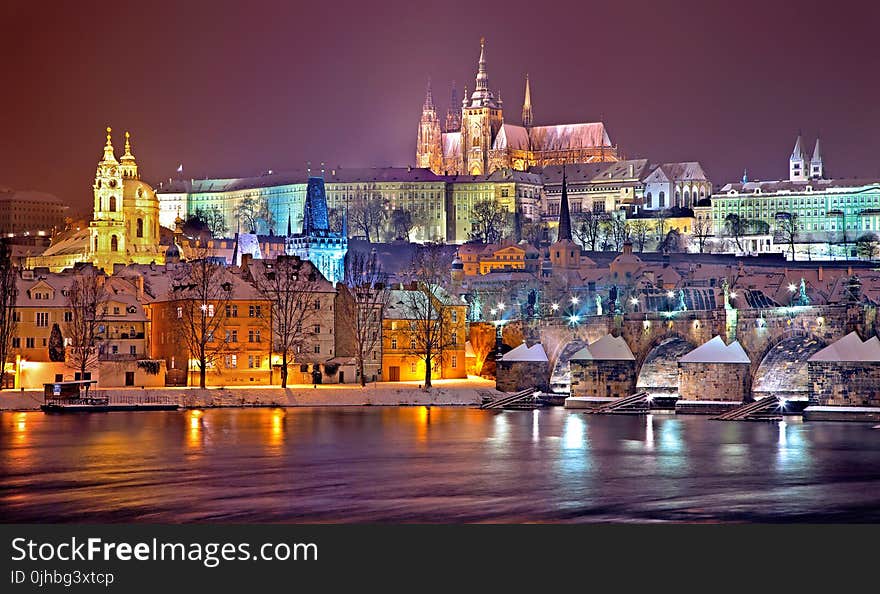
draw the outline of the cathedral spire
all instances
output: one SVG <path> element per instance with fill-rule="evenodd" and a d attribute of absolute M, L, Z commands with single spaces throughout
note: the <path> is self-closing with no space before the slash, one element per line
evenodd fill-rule
<path fill-rule="evenodd" d="M 532 108 L 530 94 L 530 83 L 528 74 L 526 74 L 525 87 L 525 93 L 522 114 L 522 123 L 524 127 L 531 127 L 533 122 Z"/>
<path fill-rule="evenodd" d="M 131 151 L 130 133 L 126 130 L 125 135 L 124 153 L 120 160 L 121 166 L 122 164 L 121 170 L 123 177 L 134 179 L 138 179 L 137 163 L 134 156 Z"/>
<path fill-rule="evenodd" d="M 425 101 L 424 100 L 423 111 L 434 111 L 435 107 L 433 101 L 431 82 L 430 76 L 427 81 Z"/>
<path fill-rule="evenodd" d="M 478 64 L 478 71 L 476 79 L 476 84 L 475 91 L 488 91 L 488 76 L 486 68 L 485 51 L 484 49 L 485 45 L 485 38 L 481 36 L 480 45 L 481 47 L 480 56 Z"/>
<path fill-rule="evenodd" d="M 112 140 L 111 135 L 112 129 L 108 126 L 106 129 L 106 143 L 104 149 L 103 162 L 109 162 L 116 163 L 117 161 L 114 152 L 114 148 L 112 144 Z"/>
<path fill-rule="evenodd" d="M 456 132 L 460 130 L 461 126 L 461 109 L 455 82 L 453 79 L 452 84 L 451 95 L 449 107 L 446 116 L 446 132 Z"/>
<path fill-rule="evenodd" d="M 572 241 L 571 221 L 570 216 L 567 192 L 567 182 L 565 169 L 565 165 L 563 162 L 562 171 L 562 189 L 561 193 L 558 235 L 557 241 Z"/>

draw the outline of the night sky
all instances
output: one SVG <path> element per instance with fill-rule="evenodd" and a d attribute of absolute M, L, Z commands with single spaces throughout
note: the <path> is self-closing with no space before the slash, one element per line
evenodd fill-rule
<path fill-rule="evenodd" d="M 536 125 L 604 120 L 612 139 L 630 157 L 647 157 L 654 161 L 701 160 L 715 184 L 738 180 L 746 166 L 752 178 L 776 179 L 787 175 L 787 160 L 799 128 L 803 130 L 810 151 L 817 133 L 821 133 L 827 173 L 836 177 L 880 176 L 880 43 L 876 31 L 880 2 L 761 1 L 670 3 L 658 1 L 424 2 L 397 0 L 378 2 L 180 2 L 51 2 L 7 0 L 0 8 L 0 131 L 0 186 L 50 191 L 78 208 L 91 203 L 91 181 L 104 141 L 103 127 L 111 124 L 120 150 L 123 130 L 129 129 L 143 177 L 156 185 L 184 162 L 186 177 L 238 176 L 303 167 L 307 160 L 351 167 L 412 164 L 426 78 L 431 76 L 441 117 L 446 111 L 451 79 L 473 90 L 480 36 L 485 36 L 490 86 L 502 90 L 508 122 L 519 123 L 525 72 L 530 74 Z"/>

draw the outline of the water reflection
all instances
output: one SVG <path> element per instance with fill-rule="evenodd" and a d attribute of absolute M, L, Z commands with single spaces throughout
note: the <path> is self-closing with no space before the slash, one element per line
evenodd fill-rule
<path fill-rule="evenodd" d="M 720 423 L 698 417 L 592 415 L 555 409 L 524 412 L 431 407 L 365 408 L 334 407 L 309 409 L 213 409 L 179 412 L 46 415 L 39 413 L 0 413 L 0 521 L 299 522 L 646 521 L 651 520 L 736 521 L 821 520 L 831 514 L 857 521 L 880 521 L 880 432 L 856 423 Z"/>

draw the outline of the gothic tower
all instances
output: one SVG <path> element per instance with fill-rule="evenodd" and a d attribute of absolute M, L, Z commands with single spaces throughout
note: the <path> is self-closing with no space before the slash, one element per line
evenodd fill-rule
<path fill-rule="evenodd" d="M 428 83 L 420 121 L 417 142 L 416 165 L 421 168 L 428 168 L 435 172 L 440 172 L 442 168 L 441 132 L 440 123 L 433 101 L 430 79 Z"/>
<path fill-rule="evenodd" d="M 494 140 L 503 122 L 503 116 L 501 106 L 490 89 L 485 57 L 485 39 L 481 39 L 481 48 L 475 89 L 469 100 L 465 97 L 462 110 L 461 147 L 465 174 L 480 175 L 488 173 L 489 165 L 488 157 Z"/>
<path fill-rule="evenodd" d="M 461 111 L 460 102 L 454 80 L 452 83 L 451 97 L 449 107 L 447 111 L 445 124 L 447 133 L 452 132 L 458 132 L 461 128 Z"/>
<path fill-rule="evenodd" d="M 525 91 L 522 113 L 522 125 L 527 128 L 532 127 L 533 122 L 532 108 L 530 94 L 530 86 L 528 74 L 526 74 Z"/>

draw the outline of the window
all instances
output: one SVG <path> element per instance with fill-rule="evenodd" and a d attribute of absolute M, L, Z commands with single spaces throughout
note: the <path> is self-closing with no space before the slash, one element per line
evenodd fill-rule
<path fill-rule="evenodd" d="M 453 332 L 452 334 L 451 341 L 452 345 L 455 346 L 457 345 L 458 341 L 457 336 L 457 332 Z"/>
<path fill-rule="evenodd" d="M 237 329 L 233 329 L 231 330 L 227 330 L 226 333 L 226 341 L 232 343 L 237 343 L 238 341 L 238 336 Z"/>
<path fill-rule="evenodd" d="M 182 318 L 183 310 L 183 308 L 181 307 L 177 307 L 176 310 L 176 316 L 178 319 Z"/>
<path fill-rule="evenodd" d="M 455 355 L 454 354 L 451 358 L 451 367 L 453 368 L 457 368 L 457 356 Z"/>
<path fill-rule="evenodd" d="M 314 309 L 318 310 L 321 309 L 321 305 L 320 300 L 317 300 L 316 298 L 314 305 Z"/>
<path fill-rule="evenodd" d="M 238 317 L 238 310 L 237 305 L 226 305 L 225 310 L 225 314 L 227 318 L 234 317 Z"/>
<path fill-rule="evenodd" d="M 315 325 L 314 328 L 314 333 L 316 334 L 320 334 L 321 329 L 320 325 Z"/>
<path fill-rule="evenodd" d="M 130 345 L 130 350 L 129 350 L 131 355 L 135 355 L 137 354 L 136 347 L 135 345 Z"/>
<path fill-rule="evenodd" d="M 250 355 L 248 357 L 248 368 L 252 369 L 259 366 L 259 359 L 258 355 L 257 357 Z M 257 359 L 256 366 L 255 363 L 255 358 Z"/>
<path fill-rule="evenodd" d="M 142 238 L 143 236 L 144 227 L 143 220 L 139 218 L 138 218 L 136 222 L 136 237 L 138 238 Z"/>
<path fill-rule="evenodd" d="M 111 196 L 109 200 L 109 211 L 111 212 L 115 212 L 116 210 L 116 198 L 115 196 Z"/>
<path fill-rule="evenodd" d="M 48 327 L 48 322 L 49 316 L 48 312 L 36 312 L 36 327 Z"/>
<path fill-rule="evenodd" d="M 412 350 L 415 350 L 416 348 L 416 341 L 413 339 L 411 339 L 410 342 L 410 347 L 408 347 Z"/>
<path fill-rule="evenodd" d="M 451 320 L 453 323 L 457 323 L 458 321 L 457 311 L 456 310 L 452 310 L 451 315 Z"/>
<path fill-rule="evenodd" d="M 118 239 L 116 235 L 112 235 L 111 238 L 111 251 L 118 251 Z"/>
<path fill-rule="evenodd" d="M 663 208 L 666 206 L 665 197 L 665 192 L 661 191 L 660 190 L 658 197 L 658 207 Z"/>
<path fill-rule="evenodd" d="M 113 315 L 119 315 L 120 313 L 120 309 L 118 306 L 114 306 L 113 309 Z"/>
<path fill-rule="evenodd" d="M 114 354 L 118 354 L 118 345 L 112 345 L 111 348 L 111 353 Z"/>
<path fill-rule="evenodd" d="M 225 357 L 224 366 L 227 368 L 237 368 L 237 355 L 233 354 L 231 355 L 226 355 Z"/>
<path fill-rule="evenodd" d="M 410 365 L 410 369 L 411 373 L 415 373 L 416 371 L 416 363 L 414 362 L 413 361 Z"/>
<path fill-rule="evenodd" d="M 209 304 L 207 309 L 209 318 L 210 317 L 214 317 L 215 312 L 215 308 L 213 304 Z"/>
<path fill-rule="evenodd" d="M 315 345 L 314 348 L 314 353 L 319 354 L 320 354 L 320 345 Z"/>
<path fill-rule="evenodd" d="M 16 348 L 20 348 L 21 344 L 21 340 L 20 337 L 13 337 L 12 340 L 12 347 L 18 349 Z"/>
<path fill-rule="evenodd" d="M 396 350 L 398 347 L 398 343 L 396 338 L 391 340 L 391 349 Z"/>
<path fill-rule="evenodd" d="M 261 333 L 260 329 L 248 329 L 248 342 L 253 343 L 257 343 L 261 342 Z"/>

